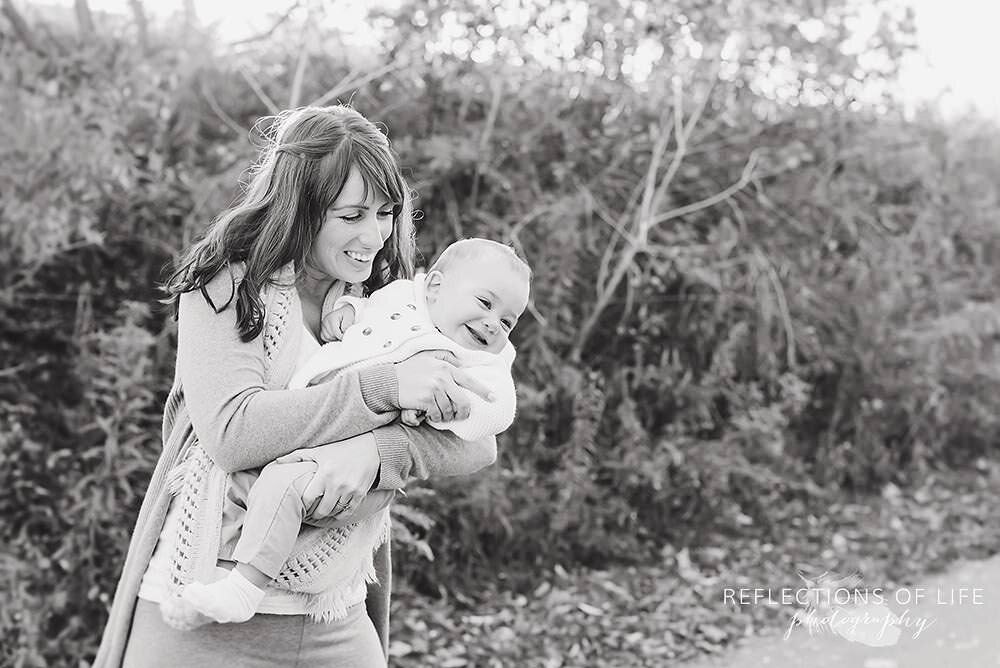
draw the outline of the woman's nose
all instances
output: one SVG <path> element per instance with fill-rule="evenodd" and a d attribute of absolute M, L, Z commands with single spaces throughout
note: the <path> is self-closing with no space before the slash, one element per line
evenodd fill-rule
<path fill-rule="evenodd" d="M 372 249 L 380 249 L 384 242 L 381 232 L 376 212 L 370 211 L 365 217 L 362 229 L 358 237 L 366 247 Z"/>

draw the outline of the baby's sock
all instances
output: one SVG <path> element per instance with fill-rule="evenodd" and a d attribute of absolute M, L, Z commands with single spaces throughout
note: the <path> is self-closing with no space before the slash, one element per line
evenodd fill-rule
<path fill-rule="evenodd" d="M 255 585 L 234 568 L 224 579 L 211 584 L 191 583 L 185 587 L 182 595 L 197 611 L 219 623 L 245 622 L 253 616 L 265 595 L 265 591 Z"/>

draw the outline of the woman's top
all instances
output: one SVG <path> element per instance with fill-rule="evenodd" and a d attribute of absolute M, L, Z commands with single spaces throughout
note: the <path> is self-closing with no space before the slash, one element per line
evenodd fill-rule
<path fill-rule="evenodd" d="M 171 556 L 175 547 L 180 518 L 178 504 L 172 500 L 161 532 L 138 591 L 138 597 L 159 604 L 167 599 Z M 265 596 L 257 609 L 257 613 L 287 615 L 306 614 L 310 612 L 306 603 L 299 597 L 285 590 L 269 585 L 265 590 Z M 306 328 L 296 367 L 301 368 L 320 348 L 320 344 Z M 363 582 L 355 585 L 346 597 L 345 604 L 349 606 L 363 601 L 366 596 L 366 588 Z M 228 569 L 217 565 L 214 579 L 220 579 L 229 573 Z"/>
<path fill-rule="evenodd" d="M 324 344 L 316 354 L 298 368 L 289 384 L 290 388 L 300 388 L 322 382 L 347 369 L 357 369 L 404 360 L 418 352 L 437 349 L 452 351 L 464 371 L 489 389 L 494 395 L 494 401 L 488 401 L 472 391 L 460 387 L 470 404 L 470 414 L 466 419 L 443 422 L 428 422 L 435 428 L 449 430 L 465 439 L 473 440 L 501 433 L 511 425 L 515 416 L 516 396 L 511 369 L 516 353 L 510 342 L 498 353 L 469 349 L 447 337 L 436 328 L 431 318 L 424 289 L 424 274 L 418 273 L 413 280 L 399 279 L 376 291 L 368 298 L 345 296 L 334 302 L 333 309 L 349 304 L 355 310 L 355 321 L 344 334 L 342 340 Z"/>
<path fill-rule="evenodd" d="M 302 327 L 287 327 L 285 323 L 302 321 L 301 305 L 294 284 L 294 267 L 288 264 L 264 287 L 266 324 L 262 334 L 250 342 L 241 341 L 236 325 L 235 283 L 243 277 L 241 264 L 217 274 L 204 288 L 180 296 L 176 374 L 164 408 L 163 449 L 142 502 L 94 667 L 120 666 L 126 644 L 139 585 L 160 534 L 170 502 L 167 473 L 189 458 L 206 459 L 212 468 L 212 493 L 187 521 L 211 527 L 219 525 L 227 473 L 259 467 L 300 447 L 314 447 L 372 431 L 380 459 L 376 490 L 398 490 L 408 478 L 469 474 L 494 462 L 496 455 L 495 437 L 470 442 L 430 427 L 412 428 L 398 423 L 398 387 L 394 368 L 388 365 L 342 374 L 333 382 L 300 390 L 284 389 L 299 359 Z M 380 547 L 373 562 L 378 584 L 368 585 L 367 609 L 386 649 L 391 567 L 388 541 Z M 210 559 L 230 557 L 236 540 L 219 545 Z M 217 313 L 205 297 L 218 306 L 229 305 Z"/>

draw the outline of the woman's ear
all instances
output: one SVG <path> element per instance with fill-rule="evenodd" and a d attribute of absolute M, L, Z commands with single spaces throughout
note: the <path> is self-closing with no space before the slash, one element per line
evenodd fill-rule
<path fill-rule="evenodd" d="M 428 303 L 435 303 L 443 278 L 442 273 L 438 270 L 432 270 L 424 277 L 424 283 L 425 293 Z"/>

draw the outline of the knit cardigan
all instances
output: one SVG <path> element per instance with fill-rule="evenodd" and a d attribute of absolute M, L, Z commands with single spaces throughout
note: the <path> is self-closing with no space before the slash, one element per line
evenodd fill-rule
<path fill-rule="evenodd" d="M 412 428 L 398 422 L 398 384 L 392 364 L 340 374 L 331 382 L 303 389 L 283 389 L 294 372 L 303 333 L 301 303 L 294 285 L 294 269 L 290 264 L 277 273 L 263 290 L 266 325 L 260 337 L 243 343 L 236 327 L 235 288 L 243 274 L 243 265 L 234 265 L 216 276 L 201 290 L 180 295 L 175 378 L 164 408 L 163 448 L 141 505 L 93 668 L 120 667 L 129 635 L 139 586 L 161 532 L 169 506 L 168 473 L 197 445 L 224 474 L 260 467 L 278 457 L 303 447 L 316 447 L 368 432 L 373 434 L 380 460 L 376 489 L 369 497 L 401 488 L 407 479 L 470 474 L 492 463 L 496 457 L 495 437 L 470 442 L 428 426 Z M 388 644 L 388 618 L 391 577 L 390 541 L 379 546 L 374 563 L 377 582 L 368 585 L 367 609 L 386 652 Z M 220 511 L 222 499 L 211 498 L 201 511 L 209 514 Z M 371 503 L 369 512 L 377 511 L 385 504 Z M 217 524 L 218 518 L 205 516 L 199 520 Z M 362 509 L 351 520 L 361 519 Z"/>

